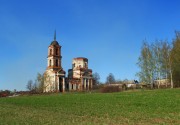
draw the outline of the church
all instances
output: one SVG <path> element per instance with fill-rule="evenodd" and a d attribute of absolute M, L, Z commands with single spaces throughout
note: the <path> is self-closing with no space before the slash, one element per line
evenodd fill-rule
<path fill-rule="evenodd" d="M 56 92 L 75 91 L 86 91 L 91 90 L 93 85 L 92 74 L 92 70 L 88 68 L 88 59 L 83 57 L 78 57 L 73 59 L 72 62 L 72 68 L 68 70 L 68 75 L 66 78 L 66 73 L 62 67 L 61 45 L 56 40 L 56 31 L 54 34 L 54 39 L 51 43 L 48 48 L 47 64 L 47 68 L 44 74 L 44 85 L 43 92 Z"/>

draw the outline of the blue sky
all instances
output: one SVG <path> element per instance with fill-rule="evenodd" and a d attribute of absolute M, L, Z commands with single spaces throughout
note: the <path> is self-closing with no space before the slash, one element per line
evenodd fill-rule
<path fill-rule="evenodd" d="M 42 73 L 45 71 L 47 64 L 47 49 L 53 38 L 55 28 L 57 32 L 57 40 L 62 47 L 62 65 L 67 74 L 68 69 L 71 68 L 72 59 L 75 57 L 85 57 L 89 59 L 89 67 L 100 74 L 101 81 L 105 82 L 106 78 L 109 73 L 113 73 L 116 79 L 138 79 L 135 75 L 139 70 L 136 64 L 140 53 L 142 42 L 145 38 L 148 42 L 152 42 L 158 39 L 162 40 L 166 38 L 170 43 L 175 36 L 174 31 L 176 30 L 180 30 L 180 0 L 0 0 L 0 43 L 1 47 L 0 52 L 0 90 L 9 89 L 26 90 L 27 81 L 31 79 L 34 80 L 38 72 Z"/>

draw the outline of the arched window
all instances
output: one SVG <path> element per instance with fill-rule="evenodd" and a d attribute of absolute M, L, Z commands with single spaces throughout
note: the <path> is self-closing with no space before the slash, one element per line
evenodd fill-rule
<path fill-rule="evenodd" d="M 49 62 L 49 66 L 51 66 L 51 59 Z"/>
<path fill-rule="evenodd" d="M 78 90 L 78 84 L 76 84 L 76 90 Z"/>
<path fill-rule="evenodd" d="M 58 47 L 56 50 L 56 55 L 58 55 Z"/>
<path fill-rule="evenodd" d="M 73 83 L 72 85 L 72 91 L 73 89 Z"/>
<path fill-rule="evenodd" d="M 50 49 L 50 55 L 52 55 L 52 49 Z"/>
<path fill-rule="evenodd" d="M 87 62 L 84 63 L 85 68 L 87 68 Z"/>
<path fill-rule="evenodd" d="M 56 65 L 58 68 L 58 59 L 56 59 Z"/>
<path fill-rule="evenodd" d="M 75 66 L 75 62 L 73 65 L 73 69 Z"/>

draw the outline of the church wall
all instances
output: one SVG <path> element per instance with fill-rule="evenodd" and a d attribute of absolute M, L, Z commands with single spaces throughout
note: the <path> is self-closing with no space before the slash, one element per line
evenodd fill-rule
<path fill-rule="evenodd" d="M 57 82 L 56 78 L 55 73 L 50 73 L 46 72 L 44 84 L 44 92 L 47 92 L 52 91 L 50 92 L 55 91 Z"/>
<path fill-rule="evenodd" d="M 71 83 L 69 81 L 69 91 L 73 90 L 72 89 Z"/>
<path fill-rule="evenodd" d="M 73 65 L 74 65 L 73 69 L 83 68 L 84 66 L 83 60 L 73 60 Z"/>
<path fill-rule="evenodd" d="M 73 65 L 73 69 L 86 68 L 88 68 L 88 61 L 82 58 L 83 59 L 79 58 L 75 58 L 75 60 L 74 58 L 72 63 Z"/>
<path fill-rule="evenodd" d="M 73 78 L 80 78 L 80 72 L 81 74 L 80 70 L 74 70 L 73 73 Z"/>

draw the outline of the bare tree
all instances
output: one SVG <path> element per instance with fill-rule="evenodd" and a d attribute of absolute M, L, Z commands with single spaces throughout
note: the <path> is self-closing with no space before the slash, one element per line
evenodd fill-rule
<path fill-rule="evenodd" d="M 30 91 L 34 90 L 33 89 L 33 81 L 31 80 L 29 80 L 26 86 L 26 88 Z"/>
<path fill-rule="evenodd" d="M 171 87 L 172 89 L 174 87 L 173 76 L 173 61 L 172 56 L 172 52 L 171 50 L 169 57 L 168 63 L 170 75 L 170 79 Z"/>
<path fill-rule="evenodd" d="M 37 93 L 38 91 L 38 83 L 36 79 L 33 85 L 33 90 L 32 88 L 33 92 L 33 93 Z"/>
<path fill-rule="evenodd" d="M 42 93 L 43 92 L 44 82 L 44 76 L 42 74 L 38 73 L 37 75 L 36 82 L 37 80 L 37 84 L 38 92 Z"/>
<path fill-rule="evenodd" d="M 169 76 L 170 78 L 171 88 L 173 88 L 173 84 L 172 73 L 173 73 L 172 68 L 172 58 L 171 54 L 172 54 L 171 50 L 172 50 L 171 44 L 166 41 L 164 42 L 163 43 L 162 47 L 163 57 L 162 55 L 163 60 L 162 58 L 163 64 L 163 68 L 165 73 L 165 77 L 167 80 Z M 168 81 L 166 81 L 166 86 L 167 88 Z"/>
<path fill-rule="evenodd" d="M 152 50 L 153 50 L 152 52 L 154 60 L 155 72 L 154 74 L 156 75 L 154 76 L 156 80 L 158 80 L 157 84 L 159 89 L 161 82 L 162 77 L 163 79 L 163 71 L 164 73 L 163 68 L 163 63 L 164 65 L 163 58 L 163 51 L 162 47 L 164 42 L 162 41 L 156 41 L 156 42 L 151 45 L 153 45 L 152 48 L 153 46 Z"/>
<path fill-rule="evenodd" d="M 157 80 L 158 89 L 160 87 L 161 81 L 162 79 L 166 78 L 166 88 L 167 86 L 167 80 L 169 76 L 171 80 L 171 86 L 173 86 L 173 81 L 172 76 L 173 78 L 172 59 L 172 49 L 171 44 L 170 44 L 166 41 L 156 41 L 150 45 L 146 42 L 143 43 L 143 46 L 141 50 L 141 54 L 139 58 L 138 65 L 139 66 L 141 70 L 138 74 L 138 77 L 139 75 L 141 81 L 147 82 L 152 84 L 155 79 Z"/>
<path fill-rule="evenodd" d="M 100 76 L 96 71 L 95 74 L 94 72 L 92 76 L 93 78 L 93 83 L 94 85 L 98 85 L 100 82 Z"/>
<path fill-rule="evenodd" d="M 109 84 L 114 84 L 116 81 L 114 76 L 111 72 L 107 77 L 106 79 L 106 83 Z"/>
<path fill-rule="evenodd" d="M 152 88 L 153 86 L 153 80 L 155 68 L 153 54 L 152 45 L 150 45 L 145 41 L 143 41 L 143 45 L 141 49 L 141 54 L 138 60 L 138 63 L 137 63 L 140 68 L 141 71 L 137 74 L 139 77 L 141 82 L 150 83 Z"/>

